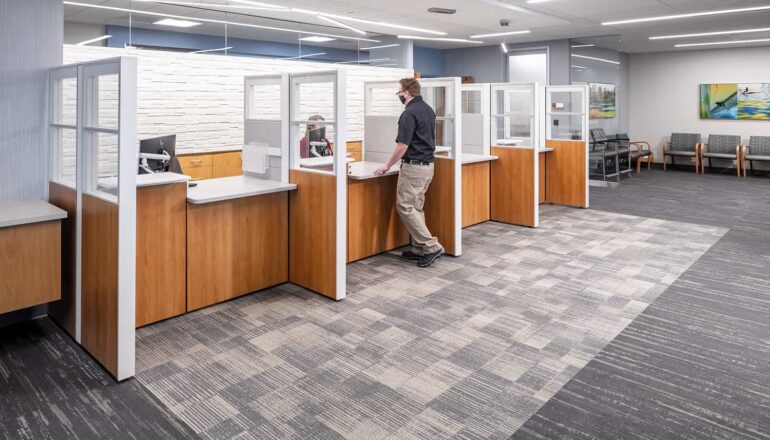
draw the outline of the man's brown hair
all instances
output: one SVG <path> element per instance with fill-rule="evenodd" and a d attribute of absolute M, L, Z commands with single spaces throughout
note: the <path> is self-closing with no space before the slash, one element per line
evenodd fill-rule
<path fill-rule="evenodd" d="M 404 91 L 408 91 L 412 96 L 420 96 L 421 92 L 421 86 L 419 82 L 416 78 L 404 78 L 399 81 L 400 86 L 402 87 Z"/>

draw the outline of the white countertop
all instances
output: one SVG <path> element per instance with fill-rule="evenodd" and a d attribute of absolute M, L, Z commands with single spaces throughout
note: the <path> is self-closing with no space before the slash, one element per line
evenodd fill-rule
<path fill-rule="evenodd" d="M 554 151 L 554 150 L 555 149 L 546 147 L 546 148 L 539 149 L 539 153 L 546 153 Z"/>
<path fill-rule="evenodd" d="M 397 164 L 392 167 L 389 171 L 381 175 L 374 175 L 373 172 L 378 168 L 384 165 L 384 163 L 380 163 L 368 161 L 360 161 L 356 162 L 350 163 L 348 167 L 348 174 L 349 178 L 357 180 L 362 180 L 397 174 L 399 173 L 399 165 Z"/>
<path fill-rule="evenodd" d="M 306 167 L 313 168 L 318 167 L 329 166 L 333 165 L 334 156 L 324 156 L 320 157 L 303 158 L 299 159 L 299 163 L 301 167 Z M 350 163 L 356 160 L 351 157 L 347 157 L 345 162 Z"/>
<path fill-rule="evenodd" d="M 164 173 L 146 174 L 141 174 L 137 175 L 136 186 L 139 187 L 153 186 L 176 183 L 187 182 L 191 180 L 190 176 L 169 172 Z"/>
<path fill-rule="evenodd" d="M 294 184 L 286 183 L 249 176 L 234 176 L 203 180 L 197 181 L 197 186 L 189 187 L 187 193 L 187 202 L 194 204 L 202 204 L 247 197 L 274 193 L 278 192 L 296 190 L 297 186 Z"/>
<path fill-rule="evenodd" d="M 435 153 L 447 153 L 452 151 L 452 147 L 444 146 L 436 146 L 435 151 Z"/>
<path fill-rule="evenodd" d="M 49 203 L 42 200 L 31 200 L 27 201 L 0 203 L 0 227 L 8 227 L 63 219 L 67 217 L 67 212 Z"/>
<path fill-rule="evenodd" d="M 481 162 L 498 160 L 499 158 L 497 156 L 477 154 L 463 153 L 462 156 L 462 164 L 469 164 Z"/>

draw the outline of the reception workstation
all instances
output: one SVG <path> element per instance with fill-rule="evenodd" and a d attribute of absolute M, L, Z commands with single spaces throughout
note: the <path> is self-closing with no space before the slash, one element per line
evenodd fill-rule
<path fill-rule="evenodd" d="M 129 56 L 53 69 L 50 76 L 52 173 L 48 209 L 56 211 L 57 219 L 40 218 L 42 222 L 62 222 L 60 272 L 48 274 L 61 281 L 61 296 L 39 299 L 54 301 L 50 315 L 120 381 L 134 374 L 135 329 L 283 283 L 289 282 L 338 301 L 346 297 L 346 264 L 409 245 L 409 236 L 395 209 L 399 165 L 381 175 L 373 174 L 391 155 L 403 106 L 396 97 L 397 81 L 363 82 L 363 135 L 349 154 L 346 70 L 284 73 L 243 77 L 243 138 L 240 152 L 211 152 L 222 156 L 217 161 L 175 154 L 175 136 L 143 140 L 138 150 L 136 135 L 136 60 Z M 540 88 L 534 84 L 497 84 L 461 85 L 459 78 L 422 79 L 422 98 L 435 109 L 437 149 L 434 177 L 426 196 L 425 221 L 451 256 L 462 254 L 461 228 L 489 220 L 537 227 L 539 203 L 586 206 L 586 88 Z M 21 226 L 4 222 L 2 232 Z"/>

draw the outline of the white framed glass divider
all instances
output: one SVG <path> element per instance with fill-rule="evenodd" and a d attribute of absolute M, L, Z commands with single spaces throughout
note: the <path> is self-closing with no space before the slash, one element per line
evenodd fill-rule
<path fill-rule="evenodd" d="M 434 178 L 426 195 L 425 212 L 427 226 L 444 246 L 447 254 L 459 257 L 462 253 L 462 125 L 459 120 L 462 110 L 461 78 L 457 77 L 420 79 L 422 99 L 433 108 L 436 114 L 436 159 L 434 165 Z"/>
<path fill-rule="evenodd" d="M 491 103 L 491 120 L 490 129 L 493 155 L 499 158 L 493 165 L 491 176 L 491 218 L 497 221 L 531 227 L 539 227 L 539 206 L 542 197 L 540 168 L 541 160 L 540 120 L 539 114 L 542 110 L 540 85 L 536 83 L 500 83 L 490 85 Z"/>
<path fill-rule="evenodd" d="M 291 282 L 337 300 L 343 299 L 346 294 L 347 232 L 347 141 L 346 108 L 347 74 L 345 70 L 289 74 L 289 121 L 289 182 L 297 184 L 297 190 L 290 193 L 290 260 L 289 277 Z"/>
<path fill-rule="evenodd" d="M 76 250 L 64 249 L 64 255 L 74 255 L 75 263 L 64 267 L 75 272 L 68 275 L 75 280 L 73 307 L 55 312 L 54 319 L 74 323 L 66 327 L 73 337 L 119 381 L 134 376 L 135 368 L 136 208 L 137 144 L 136 138 L 137 88 L 136 58 L 119 57 L 52 69 L 49 76 L 49 136 L 52 153 L 51 201 L 74 213 L 76 225 L 72 244 Z M 59 130 L 73 130 L 71 111 L 75 109 L 74 126 L 76 134 L 74 179 L 67 170 L 70 153 L 63 154 Z M 76 77 L 75 105 L 66 110 L 62 108 L 72 94 L 62 82 Z"/>
<path fill-rule="evenodd" d="M 464 154 L 477 154 L 487 156 L 491 155 L 491 133 L 489 129 L 491 122 L 490 114 L 491 108 L 490 84 L 486 83 L 479 84 L 461 84 L 461 91 L 462 95 L 461 114 L 462 150 Z"/>
<path fill-rule="evenodd" d="M 242 159 L 244 173 L 272 180 L 284 182 L 289 182 L 289 133 L 290 127 L 289 104 L 289 74 L 250 76 L 244 78 L 244 139 Z"/>
<path fill-rule="evenodd" d="M 545 146 L 553 151 L 549 153 L 547 170 L 548 176 L 558 175 L 558 178 L 548 180 L 559 183 L 549 184 L 547 198 L 549 203 L 585 208 L 589 207 L 588 152 L 589 97 L 588 85 L 573 85 L 569 86 L 546 86 L 545 91 Z"/>

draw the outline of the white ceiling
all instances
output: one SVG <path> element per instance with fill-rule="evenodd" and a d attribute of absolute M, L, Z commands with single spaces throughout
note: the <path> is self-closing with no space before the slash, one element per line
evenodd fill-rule
<path fill-rule="evenodd" d="M 263 2 L 345 16 L 387 22 L 445 32 L 452 38 L 467 38 L 471 35 L 527 29 L 531 34 L 515 36 L 484 38 L 485 44 L 513 43 L 609 35 L 619 35 L 621 51 L 633 53 L 675 50 L 674 45 L 679 42 L 701 42 L 746 39 L 770 38 L 770 32 L 692 38 L 684 40 L 649 41 L 649 36 L 770 27 L 770 11 L 743 13 L 603 27 L 602 22 L 608 21 L 706 11 L 770 5 L 770 0 L 553 0 L 530 5 L 524 0 L 258 0 Z M 354 37 L 358 35 L 349 30 L 318 20 L 315 16 L 289 11 L 235 9 L 224 6 L 218 11 L 195 9 L 189 7 L 133 0 L 79 0 L 79 2 L 221 20 L 234 21 L 298 29 L 309 32 L 324 32 Z M 65 20 L 105 24 L 127 24 L 128 14 L 124 12 L 98 10 L 69 4 L 65 9 Z M 295 34 L 228 26 L 228 35 L 287 42 L 296 40 Z M 367 38 L 377 39 L 380 34 L 430 35 L 408 30 L 400 30 L 378 25 L 351 22 L 346 22 L 370 33 Z M 416 45 L 440 48 L 470 47 L 474 44 L 419 41 Z M 133 15 L 133 22 L 135 26 L 174 30 L 150 24 L 157 18 Z M 221 34 L 225 32 L 222 24 L 208 24 L 194 28 L 194 32 Z M 173 0 L 191 3 L 235 5 L 235 0 Z M 457 9 L 457 14 L 439 15 L 426 11 L 430 7 Z M 347 48 L 355 47 L 356 42 L 338 41 L 329 45 Z M 510 27 L 502 28 L 499 24 L 500 19 L 510 19 Z M 525 9 L 516 12 L 499 4 L 508 4 Z"/>

